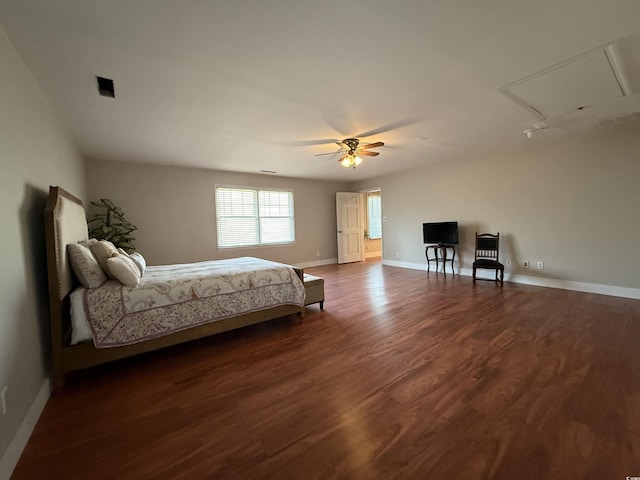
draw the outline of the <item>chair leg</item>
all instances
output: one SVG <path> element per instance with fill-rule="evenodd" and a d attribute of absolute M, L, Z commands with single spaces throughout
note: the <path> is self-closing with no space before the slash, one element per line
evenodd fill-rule
<path fill-rule="evenodd" d="M 473 280 L 473 284 L 477 283 L 476 282 L 476 268 L 474 265 L 473 270 L 472 276 Z"/>

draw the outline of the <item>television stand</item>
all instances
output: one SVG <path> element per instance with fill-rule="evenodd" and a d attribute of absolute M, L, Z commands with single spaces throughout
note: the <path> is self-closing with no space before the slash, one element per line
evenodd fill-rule
<path fill-rule="evenodd" d="M 455 274 L 453 263 L 455 259 L 456 253 L 455 245 L 447 244 L 435 244 L 433 245 L 427 245 L 425 249 L 425 254 L 427 261 L 428 274 L 430 271 L 430 266 L 431 262 L 435 262 L 436 266 L 436 272 L 438 272 L 438 267 L 439 263 L 442 263 L 442 272 L 446 277 L 446 265 L 450 260 L 452 273 Z M 451 257 L 447 256 L 450 248 L 452 252 Z M 429 255 L 430 250 L 433 250 L 433 255 L 431 258 Z"/>

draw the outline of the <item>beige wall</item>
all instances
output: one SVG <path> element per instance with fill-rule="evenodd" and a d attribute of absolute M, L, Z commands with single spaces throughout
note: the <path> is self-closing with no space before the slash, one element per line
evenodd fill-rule
<path fill-rule="evenodd" d="M 78 196 L 84 196 L 83 162 L 65 136 L 59 121 L 45 97 L 0 27 L 0 213 L 1 217 L 0 246 L 2 253 L 2 266 L 0 270 L 0 390 L 8 385 L 9 408 L 6 416 L 0 415 L 0 459 L 6 451 L 45 380 L 49 337 L 48 326 L 48 303 L 43 216 L 49 184 L 62 185 Z M 0 464 L 0 477 L 7 462 L 3 460 Z"/>
<path fill-rule="evenodd" d="M 241 256 L 256 256 L 285 263 L 300 264 L 337 258 L 336 233 L 335 193 L 348 187 L 346 183 L 314 181 L 273 176 L 248 174 L 198 169 L 111 162 L 90 161 L 86 163 L 88 196 L 91 200 L 108 197 L 123 209 L 127 217 L 139 229 L 134 233 L 137 248 L 146 258 L 149 264 L 181 263 Z M 215 218 L 214 185 L 235 185 L 292 189 L 294 193 L 294 211 L 296 227 L 296 240 L 294 245 L 218 250 Z"/>
<path fill-rule="evenodd" d="M 358 184 L 357 189 L 382 186 L 383 213 L 387 220 L 383 224 L 383 259 L 417 265 L 425 263 L 421 232 L 422 222 L 457 220 L 461 226 L 459 252 L 463 269 L 472 267 L 474 232 L 501 232 L 501 260 L 513 262 L 506 270 L 511 274 L 640 289 L 640 225 L 638 209 L 640 202 L 640 122 L 636 121 L 563 139 L 539 136 L 521 148 L 504 150 L 456 161 L 433 164 L 410 171 L 382 177 Z M 519 267 L 524 260 L 544 262 L 544 270 Z"/>

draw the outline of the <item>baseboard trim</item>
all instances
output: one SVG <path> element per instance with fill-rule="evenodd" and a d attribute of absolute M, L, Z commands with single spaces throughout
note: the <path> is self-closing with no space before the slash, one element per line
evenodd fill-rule
<path fill-rule="evenodd" d="M 522 284 L 552 288 L 613 296 L 634 299 L 640 299 L 640 289 L 625 287 L 574 281 L 532 276 L 505 273 L 505 281 Z M 426 271 L 426 264 L 403 262 L 383 259 L 381 264 L 391 266 Z M 472 276 L 472 269 L 466 268 L 456 268 L 456 274 L 467 276 Z M 489 272 L 479 272 L 479 277 L 484 278 L 493 278 Z"/>
<path fill-rule="evenodd" d="M 387 260 L 383 258 L 382 260 L 382 264 L 385 265 L 403 268 L 427 271 L 425 270 L 427 269 L 426 264 L 418 264 L 414 263 L 397 261 L 393 260 Z"/>
<path fill-rule="evenodd" d="M 505 280 L 517 283 L 538 286 L 591 293 L 620 297 L 634 299 L 640 299 L 640 289 L 625 287 L 600 284 L 595 284 L 575 281 L 516 275 L 505 275 Z"/>
<path fill-rule="evenodd" d="M 337 262 L 337 258 L 332 258 L 330 259 L 326 259 L 309 262 L 299 263 L 300 264 L 295 264 L 296 267 L 304 268 L 308 268 L 332 264 L 336 264 Z"/>
<path fill-rule="evenodd" d="M 51 393 L 51 388 L 49 379 L 45 379 L 40 389 L 19 428 L 0 461 L 0 480 L 9 480 L 30 437 L 40 416 L 46 405 Z"/>

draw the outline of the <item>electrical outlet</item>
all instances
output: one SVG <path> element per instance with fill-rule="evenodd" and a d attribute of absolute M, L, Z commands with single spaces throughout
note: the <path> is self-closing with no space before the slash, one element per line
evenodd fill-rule
<path fill-rule="evenodd" d="M 538 261 L 537 264 L 537 268 L 542 270 L 543 268 L 544 270 L 544 263 L 542 261 Z"/>
<path fill-rule="evenodd" d="M 2 390 L 1 395 L 0 393 L 1 399 L 2 411 L 3 415 L 6 415 L 8 407 L 8 386 L 5 386 Z"/>
<path fill-rule="evenodd" d="M 512 264 L 512 263 L 511 259 L 507 259 L 506 264 L 508 265 L 506 266 L 511 266 Z"/>
<path fill-rule="evenodd" d="M 523 263 L 523 267 L 528 268 L 529 268 L 530 264 L 530 262 L 525 260 Z"/>
<path fill-rule="evenodd" d="M 395 258 L 398 259 L 399 259 L 400 253 L 398 252 L 395 253 Z"/>
<path fill-rule="evenodd" d="M 318 257 L 320 257 L 320 252 L 318 249 L 316 255 Z"/>

